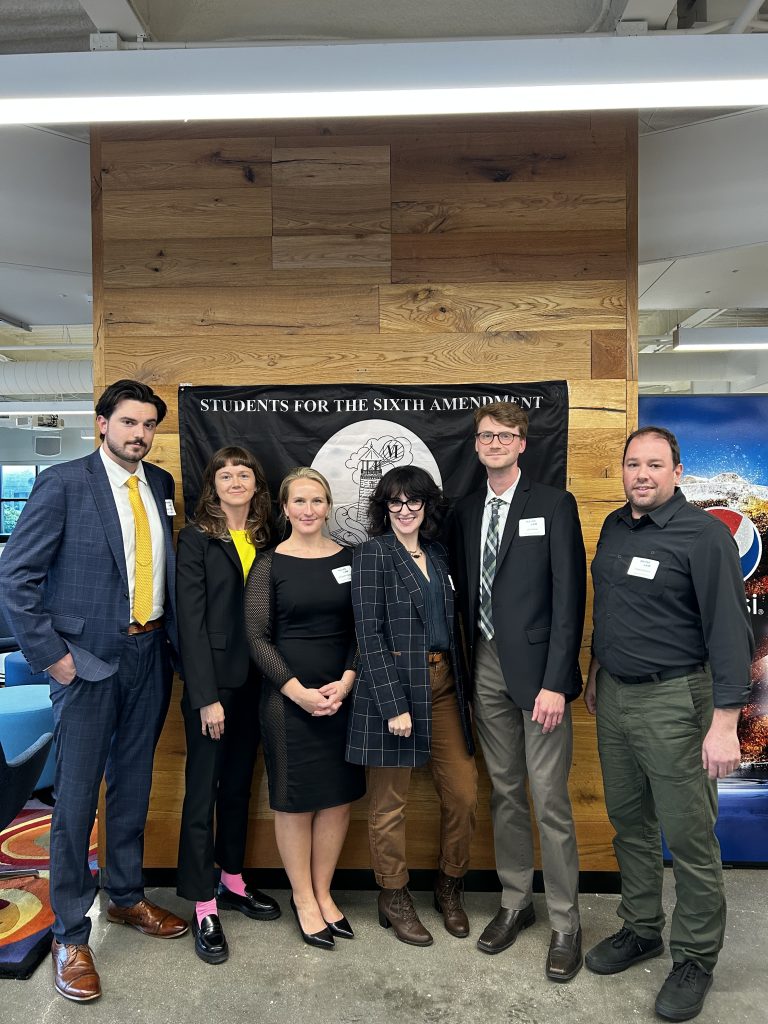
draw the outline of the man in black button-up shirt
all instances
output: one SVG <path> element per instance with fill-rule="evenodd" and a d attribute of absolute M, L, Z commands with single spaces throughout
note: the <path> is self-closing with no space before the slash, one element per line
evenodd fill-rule
<path fill-rule="evenodd" d="M 590 713 L 597 713 L 598 739 L 608 813 L 616 832 L 614 846 L 622 877 L 622 898 L 618 911 L 625 927 L 587 953 L 586 965 L 599 974 L 612 974 L 663 952 L 662 863 L 659 823 L 673 857 L 677 900 L 669 936 L 674 968 L 656 999 L 656 1013 L 670 1020 L 687 1020 L 700 1012 L 724 936 L 725 908 L 719 847 L 713 830 L 717 815 L 717 780 L 738 768 L 740 753 L 737 729 L 739 710 L 748 697 L 753 642 L 736 545 L 727 528 L 708 513 L 689 504 L 678 487 L 682 471 L 676 437 L 661 427 L 645 427 L 629 436 L 624 454 L 623 481 L 628 503 L 605 519 L 592 568 L 595 591 L 593 653 L 585 699 Z"/>

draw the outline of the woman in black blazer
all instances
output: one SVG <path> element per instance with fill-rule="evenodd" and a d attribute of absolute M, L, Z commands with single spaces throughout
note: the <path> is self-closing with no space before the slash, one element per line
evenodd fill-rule
<path fill-rule="evenodd" d="M 431 945 L 433 938 L 418 918 L 407 887 L 405 811 L 411 769 L 429 761 L 441 806 L 441 841 L 434 900 L 449 933 L 460 938 L 469 934 L 469 924 L 462 903 L 463 876 L 467 869 L 477 801 L 477 776 L 468 703 L 454 623 L 454 597 L 444 547 L 435 541 L 446 506 L 441 491 L 427 472 L 417 467 L 394 468 L 381 478 L 370 501 L 370 539 L 355 549 L 352 576 L 352 597 L 360 660 L 349 725 L 346 757 L 350 762 L 368 765 L 369 835 L 372 864 L 380 892 L 378 902 L 380 925 L 393 928 L 400 941 L 419 946 Z"/>
<path fill-rule="evenodd" d="M 193 524 L 180 531 L 177 556 L 177 602 L 180 647 L 184 680 L 182 706 L 187 744 L 186 785 L 181 824 L 177 878 L 177 894 L 197 903 L 191 924 L 198 957 L 209 963 L 223 963 L 228 957 L 228 947 L 218 915 L 219 908 L 234 909 L 253 919 L 268 920 L 281 915 L 276 900 L 244 884 L 242 874 L 247 832 L 251 779 L 259 739 L 257 676 L 251 665 L 243 611 L 244 584 L 251 565 L 268 540 L 271 503 L 263 468 L 251 453 L 239 447 L 224 447 L 214 454 L 205 469 Z M 221 881 L 216 891 L 215 862 L 222 868 Z M 217 828 L 214 837 L 214 808 Z"/>

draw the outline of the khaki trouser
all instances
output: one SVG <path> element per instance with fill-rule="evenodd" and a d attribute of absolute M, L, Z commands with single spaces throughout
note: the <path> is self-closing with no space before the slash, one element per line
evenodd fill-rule
<path fill-rule="evenodd" d="M 462 877 L 468 869 L 477 802 L 477 772 L 473 755 L 468 754 L 459 714 L 455 686 L 448 658 L 430 667 L 432 706 L 431 772 L 441 805 L 439 867 L 447 876 Z M 406 856 L 406 804 L 412 769 L 408 767 L 369 767 L 368 773 L 369 815 L 369 837 L 371 860 L 377 884 L 384 888 L 400 888 L 407 885 L 409 878 Z"/>
<path fill-rule="evenodd" d="M 717 815 L 717 786 L 702 767 L 701 748 L 713 716 L 713 681 L 707 669 L 661 682 L 621 684 L 602 668 L 597 675 L 597 718 L 598 740 L 608 814 L 616 832 L 614 847 L 622 876 L 622 897 L 617 913 L 634 932 L 644 938 L 658 937 L 665 923 L 661 900 L 663 869 L 659 824 L 662 828 L 673 859 L 677 901 L 671 923 L 670 949 L 674 963 L 691 959 L 711 973 L 723 942 L 726 912 L 719 844 L 713 830 Z"/>
<path fill-rule="evenodd" d="M 495 641 L 480 638 L 476 649 L 474 671 L 475 693 L 474 699 L 475 721 L 492 788 L 491 804 L 497 872 L 502 885 L 501 905 L 508 910 L 521 910 L 531 902 L 534 866 L 531 814 L 526 783 L 527 779 L 538 825 L 544 885 L 551 929 L 571 934 L 579 929 L 578 889 L 579 867 L 575 830 L 568 788 L 573 742 L 570 706 L 566 705 L 563 721 L 552 731 L 544 735 L 541 725 L 532 721 L 532 712 L 517 706 L 509 694 L 500 665 Z"/>

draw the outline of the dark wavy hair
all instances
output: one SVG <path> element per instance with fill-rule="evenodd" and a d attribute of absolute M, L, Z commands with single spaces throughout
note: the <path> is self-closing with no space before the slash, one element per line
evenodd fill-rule
<path fill-rule="evenodd" d="M 152 388 L 142 382 L 130 379 L 121 379 L 109 385 L 101 395 L 95 407 L 95 414 L 108 420 L 111 416 L 119 403 L 125 400 L 131 400 L 154 405 L 156 409 L 156 421 L 159 426 L 167 414 L 167 406 L 164 400 L 154 393 Z M 100 434 L 102 441 L 105 434 Z"/>
<path fill-rule="evenodd" d="M 369 531 L 372 536 L 379 536 L 387 532 L 390 528 L 387 502 L 398 498 L 403 493 L 407 499 L 423 499 L 425 515 L 420 528 L 420 535 L 427 540 L 433 540 L 440 534 L 447 510 L 447 503 L 441 490 L 427 471 L 417 466 L 406 466 L 392 469 L 381 478 L 369 502 Z"/>
<path fill-rule="evenodd" d="M 203 472 L 201 491 L 194 513 L 194 524 L 203 532 L 222 541 L 230 541 L 226 518 L 220 504 L 215 485 L 215 474 L 227 465 L 248 467 L 255 475 L 256 489 L 249 506 L 245 529 L 255 549 L 262 549 L 268 544 L 271 532 L 271 499 L 263 467 L 257 458 L 246 449 L 235 446 L 225 446 L 212 455 Z"/>

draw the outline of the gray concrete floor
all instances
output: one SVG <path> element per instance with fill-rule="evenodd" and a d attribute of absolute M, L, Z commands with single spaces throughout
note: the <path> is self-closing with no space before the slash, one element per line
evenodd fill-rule
<path fill-rule="evenodd" d="M 447 935 L 426 891 L 414 894 L 419 913 L 436 938 L 432 948 L 407 947 L 378 925 L 374 892 L 337 893 L 337 900 L 358 933 L 354 941 L 339 940 L 334 952 L 315 951 L 301 942 L 284 892 L 275 892 L 285 912 L 279 920 L 259 924 L 230 911 L 221 914 L 232 955 L 222 966 L 207 966 L 194 955 L 191 936 L 172 941 L 155 940 L 105 920 L 106 897 L 101 893 L 93 911 L 94 925 L 91 940 L 103 984 L 103 999 L 83 1006 L 66 1001 L 52 990 L 50 960 L 46 959 L 28 982 L 0 981 L 0 1022 L 7 1024 L 87 1021 L 91 1024 L 164 1024 L 172 1022 L 288 1024 L 471 1024 L 620 1024 L 655 1020 L 654 998 L 670 967 L 668 953 L 613 977 L 598 977 L 585 969 L 568 985 L 549 983 L 542 973 L 550 935 L 543 896 L 536 895 L 537 924 L 523 933 L 511 949 L 492 958 L 477 951 L 473 942 L 498 907 L 498 893 L 469 893 L 466 899 L 473 934 L 462 941 Z M 704 1024 L 764 1024 L 768 1019 L 768 900 L 768 872 L 731 870 L 726 875 L 729 910 L 726 942 L 705 1007 L 699 1019 Z M 581 895 L 585 949 L 618 928 L 617 895 Z M 147 890 L 151 899 L 188 917 L 191 907 L 167 888 Z M 671 872 L 665 872 L 665 905 L 669 911 L 674 900 Z"/>

